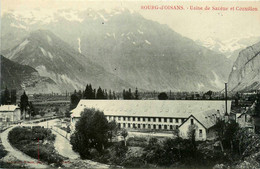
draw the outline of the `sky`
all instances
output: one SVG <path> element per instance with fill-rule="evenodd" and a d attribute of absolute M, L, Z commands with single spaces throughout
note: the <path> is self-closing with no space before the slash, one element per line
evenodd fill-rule
<path fill-rule="evenodd" d="M 166 24 L 174 30 L 182 35 L 195 40 L 201 40 L 209 38 L 218 39 L 222 41 L 234 38 L 241 38 L 249 36 L 260 36 L 260 1 L 239 2 L 229 1 L 224 2 L 222 1 L 206 1 L 202 2 L 198 1 L 186 2 L 188 1 L 158 0 L 138 0 L 140 1 L 132 0 L 115 0 L 111 1 L 97 0 L 93 1 L 87 0 L 1 0 L 1 15 L 5 12 L 10 10 L 22 12 L 38 9 L 42 12 L 42 14 L 59 9 L 71 9 L 82 10 L 90 8 L 96 10 L 105 9 L 108 11 L 115 8 L 119 9 L 122 8 L 126 8 L 139 13 L 146 18 L 152 20 L 156 21 L 162 24 Z M 206 8 L 204 6 L 213 7 L 229 7 L 227 8 L 236 7 L 254 7 L 258 8 L 258 11 L 240 11 L 236 10 L 232 11 L 194 10 L 189 10 L 190 6 Z M 141 6 L 148 6 L 174 6 L 178 5 L 183 6 L 185 10 L 147 10 L 141 9 Z"/>

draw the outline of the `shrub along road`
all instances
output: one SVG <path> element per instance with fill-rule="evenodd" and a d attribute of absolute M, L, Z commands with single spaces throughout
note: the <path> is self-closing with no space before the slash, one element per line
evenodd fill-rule
<path fill-rule="evenodd" d="M 74 167 L 95 168 L 108 168 L 111 166 L 104 164 L 103 164 L 89 160 L 81 160 L 79 155 L 72 150 L 72 147 L 68 139 L 65 138 L 65 133 L 67 132 L 61 133 L 64 130 L 57 132 L 53 130 L 52 129 L 52 133 L 56 135 L 56 138 L 54 144 L 55 148 L 58 152 L 61 155 L 70 159 L 64 162 L 64 167 Z M 30 157 L 22 152 L 11 146 L 8 139 L 8 135 L 11 130 L 18 125 L 11 127 L 2 133 L 0 133 L 2 144 L 8 152 L 19 160 L 24 162 L 22 165 L 26 166 L 26 168 L 49 168 L 51 167 L 43 163 L 42 162 L 38 163 L 38 160 Z M 55 120 L 51 120 L 47 122 L 41 122 L 37 124 L 23 124 L 20 126 L 44 126 L 46 129 L 48 124 L 48 128 L 56 128 L 55 125 L 58 120 L 56 118 Z M 11 163 L 15 163 L 15 161 L 13 162 L 9 162 Z"/>
<path fill-rule="evenodd" d="M 8 136 L 9 132 L 15 127 L 11 127 L 0 134 L 1 136 L 2 144 L 9 153 L 15 157 L 20 161 L 24 162 L 23 163 L 22 165 L 24 165 L 28 168 L 51 168 L 48 165 L 44 164 L 41 161 L 39 164 L 38 160 L 32 158 L 18 150 L 11 146 L 10 142 L 9 144 Z M 18 163 L 15 161 L 11 161 L 8 163 Z"/>

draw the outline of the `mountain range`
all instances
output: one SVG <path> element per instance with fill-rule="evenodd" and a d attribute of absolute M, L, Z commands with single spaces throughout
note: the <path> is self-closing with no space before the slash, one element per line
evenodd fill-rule
<path fill-rule="evenodd" d="M 177 91 L 195 91 L 218 90 L 222 89 L 227 80 L 232 67 L 232 61 L 222 54 L 202 46 L 190 39 L 182 36 L 167 26 L 144 18 L 139 14 L 126 9 L 109 12 L 103 10 L 97 11 L 89 9 L 84 11 L 61 10 L 56 13 L 48 15 L 42 18 L 24 16 L 13 13 L 7 13 L 2 16 L 2 32 L 1 39 L 7 43 L 2 43 L 2 53 L 11 60 L 25 65 L 29 65 L 37 70 L 41 76 L 45 76 L 51 78 L 62 91 L 66 90 L 81 89 L 88 83 L 92 83 L 95 87 L 100 86 L 104 88 L 120 91 L 124 88 L 137 87 L 142 90 L 151 90 L 164 91 L 168 90 Z"/>
<path fill-rule="evenodd" d="M 121 90 L 126 87 L 130 87 L 131 85 L 123 81 L 114 75 L 106 71 L 100 66 L 90 60 L 76 51 L 66 43 L 56 36 L 51 32 L 47 30 L 38 30 L 30 33 L 26 38 L 22 40 L 20 44 L 14 47 L 6 56 L 9 59 L 24 65 L 29 65 L 36 69 L 41 76 L 45 76 L 50 78 L 55 81 L 57 85 L 62 92 L 65 92 L 65 90 L 73 91 L 75 89 L 84 89 L 84 84 L 93 83 L 95 87 L 99 87 L 94 84 L 102 84 L 102 87 L 106 88 L 119 89 Z"/>
<path fill-rule="evenodd" d="M 205 47 L 209 49 L 224 55 L 228 58 L 234 63 L 238 56 L 240 51 L 248 47 L 249 46 L 251 46 L 259 41 L 260 41 L 260 36 L 257 36 L 249 35 L 247 36 L 243 36 L 239 38 L 234 38 L 222 41 L 222 40 L 217 39 L 210 37 L 203 40 L 197 40 L 196 43 Z"/>

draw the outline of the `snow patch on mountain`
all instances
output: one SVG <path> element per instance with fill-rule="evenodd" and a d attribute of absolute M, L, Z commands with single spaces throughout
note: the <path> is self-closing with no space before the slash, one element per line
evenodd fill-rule
<path fill-rule="evenodd" d="M 53 56 L 50 52 L 48 52 L 48 55 L 51 59 L 52 61 L 54 57 Z"/>
<path fill-rule="evenodd" d="M 211 81 L 212 84 L 218 88 L 220 88 L 220 90 L 223 86 L 224 82 L 222 81 L 221 80 L 219 76 L 213 71 L 212 72 L 214 76 L 214 80 Z"/>
<path fill-rule="evenodd" d="M 146 43 L 150 45 L 152 45 L 150 44 L 152 43 L 147 40 L 145 40 Z"/>
<path fill-rule="evenodd" d="M 138 29 L 139 30 L 137 30 L 139 34 L 143 34 L 145 32 L 143 32 Z"/>
<path fill-rule="evenodd" d="M 47 52 L 41 47 L 39 47 L 44 56 L 47 56 Z"/>
<path fill-rule="evenodd" d="M 21 24 L 15 25 L 17 24 L 11 23 L 10 26 L 13 27 L 22 29 L 27 30 L 29 29 L 25 26 Z"/>
<path fill-rule="evenodd" d="M 81 23 L 84 19 L 80 18 L 75 11 L 71 11 L 67 12 L 64 11 L 58 14 L 66 19 L 66 20 L 71 21 L 76 21 Z"/>
<path fill-rule="evenodd" d="M 6 56 L 10 59 L 13 59 L 14 55 L 20 51 L 22 51 L 29 42 L 29 40 L 27 39 L 25 40 L 16 48 L 15 49 L 10 56 Z"/>
<path fill-rule="evenodd" d="M 49 44 L 52 45 L 52 38 L 51 40 L 50 36 L 47 35 L 47 39 Z"/>
<path fill-rule="evenodd" d="M 97 14 L 106 22 L 109 20 L 107 19 L 100 13 Z"/>
<path fill-rule="evenodd" d="M 251 35 L 245 35 L 247 36 L 243 36 L 225 40 L 220 40 L 215 38 L 209 37 L 205 39 L 195 41 L 198 42 L 196 43 L 203 46 L 211 50 L 221 53 L 225 54 L 228 57 L 226 58 L 230 58 L 235 51 L 241 50 L 247 47 L 248 46 L 253 44 L 259 41 L 260 39 Z"/>
<path fill-rule="evenodd" d="M 80 38 L 76 39 L 78 40 L 78 52 L 81 53 L 81 39 Z"/>
<path fill-rule="evenodd" d="M 44 12 L 40 10 L 24 10 L 20 11 L 8 11 L 4 13 L 10 15 L 16 20 L 24 23 L 28 25 L 30 25 L 34 24 L 38 22 L 42 24 L 46 24 L 51 22 L 54 21 L 53 13 L 55 13 L 51 10 L 45 10 Z M 17 26 L 19 26 L 21 28 L 24 28 L 23 26 L 21 27 L 21 25 L 15 25 Z"/>
<path fill-rule="evenodd" d="M 206 86 L 204 84 L 200 83 L 198 83 L 198 90 L 200 90 L 204 88 Z"/>

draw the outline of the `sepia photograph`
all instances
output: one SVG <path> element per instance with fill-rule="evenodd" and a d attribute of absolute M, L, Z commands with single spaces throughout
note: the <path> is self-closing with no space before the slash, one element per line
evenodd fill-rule
<path fill-rule="evenodd" d="M 209 1 L 197 0 L 193 1 L 151 0 L 1 0 L 0 41 L 0 168 L 163 168 L 186 169 L 260 169 L 260 1 Z"/>

